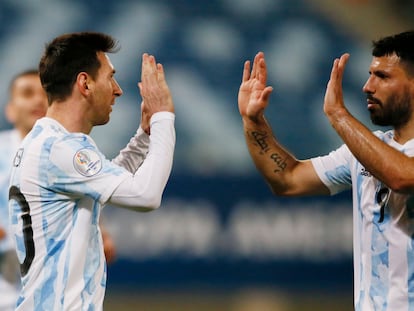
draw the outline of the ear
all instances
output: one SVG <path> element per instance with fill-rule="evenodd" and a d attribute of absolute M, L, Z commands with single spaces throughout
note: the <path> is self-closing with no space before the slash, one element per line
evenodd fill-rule
<path fill-rule="evenodd" d="M 14 124 L 16 120 L 16 112 L 12 102 L 9 101 L 5 107 L 5 111 L 6 119 L 12 124 Z"/>
<path fill-rule="evenodd" d="M 86 72 L 80 72 L 77 77 L 76 84 L 77 87 L 80 93 L 85 96 L 88 96 L 90 92 L 90 82 L 91 80 L 89 76 Z"/>

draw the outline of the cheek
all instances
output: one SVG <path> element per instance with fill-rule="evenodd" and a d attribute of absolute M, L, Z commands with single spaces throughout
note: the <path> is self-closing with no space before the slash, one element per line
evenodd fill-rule
<path fill-rule="evenodd" d="M 18 107 L 20 108 L 16 109 L 16 116 L 19 120 L 20 119 L 28 118 L 30 114 L 28 109 L 25 107 Z"/>

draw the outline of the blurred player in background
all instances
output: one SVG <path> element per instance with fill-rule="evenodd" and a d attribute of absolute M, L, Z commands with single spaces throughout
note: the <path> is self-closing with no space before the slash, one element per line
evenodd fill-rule
<path fill-rule="evenodd" d="M 46 113 L 48 104 L 46 95 L 41 85 L 39 75 L 37 70 L 27 70 L 15 76 L 10 83 L 8 91 L 9 93 L 9 100 L 6 106 L 6 116 L 8 120 L 14 127 L 13 129 L 0 132 L 0 249 L 0 311 L 10 310 L 14 310 L 20 288 L 19 266 L 9 224 L 8 201 L 8 192 L 12 162 L 14 156 L 22 140 L 32 128 L 37 119 L 43 117 Z"/>
<path fill-rule="evenodd" d="M 102 310 L 106 284 L 106 266 L 101 234 L 98 224 L 102 207 L 107 203 L 137 211 L 149 211 L 160 207 L 162 195 L 171 171 L 175 143 L 174 106 L 161 63 L 157 64 L 154 57 L 144 53 L 142 59 L 141 81 L 138 85 L 143 99 L 141 106 L 141 126 L 137 120 L 137 131 L 128 144 L 113 161 L 107 161 L 89 135 L 94 126 L 107 124 L 116 98 L 123 94 L 114 76 L 115 70 L 107 54 L 117 50 L 117 42 L 111 37 L 101 33 L 82 32 L 61 35 L 47 44 L 39 65 L 40 77 L 48 98 L 49 106 L 46 117 L 38 120 L 19 148 L 14 159 L 9 196 L 9 207 L 22 276 L 22 288 L 16 310 Z"/>
<path fill-rule="evenodd" d="M 369 77 L 362 89 L 367 98 L 367 107 L 374 125 L 391 126 L 393 130 L 372 132 L 351 115 L 344 104 L 342 90 L 342 78 L 349 55 L 345 54 L 334 61 L 324 100 L 324 111 L 333 128 L 344 141 L 344 145 L 327 155 L 302 161 L 297 159 L 279 144 L 263 115 L 273 88 L 266 85 L 266 66 L 264 56 L 261 52 L 256 55 L 251 72 L 249 61 L 245 63 L 238 99 L 239 108 L 242 118 L 247 146 L 257 168 L 265 178 L 275 194 L 289 196 L 324 194 L 333 194 L 352 187 L 354 204 L 354 270 L 355 310 L 414 310 L 414 158 L 414 49 L 414 32 L 405 32 L 373 42 L 373 56 L 369 71 Z"/>

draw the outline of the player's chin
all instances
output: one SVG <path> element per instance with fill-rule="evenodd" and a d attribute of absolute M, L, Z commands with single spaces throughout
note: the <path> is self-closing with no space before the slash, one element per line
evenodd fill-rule
<path fill-rule="evenodd" d="M 98 126 L 107 124 L 110 120 L 110 116 L 108 113 L 107 117 L 99 119 L 99 120 L 96 121 L 98 122 L 95 122 L 95 126 Z"/>

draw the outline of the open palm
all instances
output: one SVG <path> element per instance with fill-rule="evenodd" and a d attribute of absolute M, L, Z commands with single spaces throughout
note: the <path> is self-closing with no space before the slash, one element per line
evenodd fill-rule
<path fill-rule="evenodd" d="M 259 52 L 255 57 L 252 70 L 250 73 L 250 62 L 246 61 L 244 65 L 242 82 L 239 89 L 238 100 L 239 110 L 242 117 L 246 117 L 254 121 L 263 115 L 264 110 L 268 104 L 269 96 L 273 89 L 269 86 L 266 86 L 267 75 L 267 71 L 263 52 Z"/>

